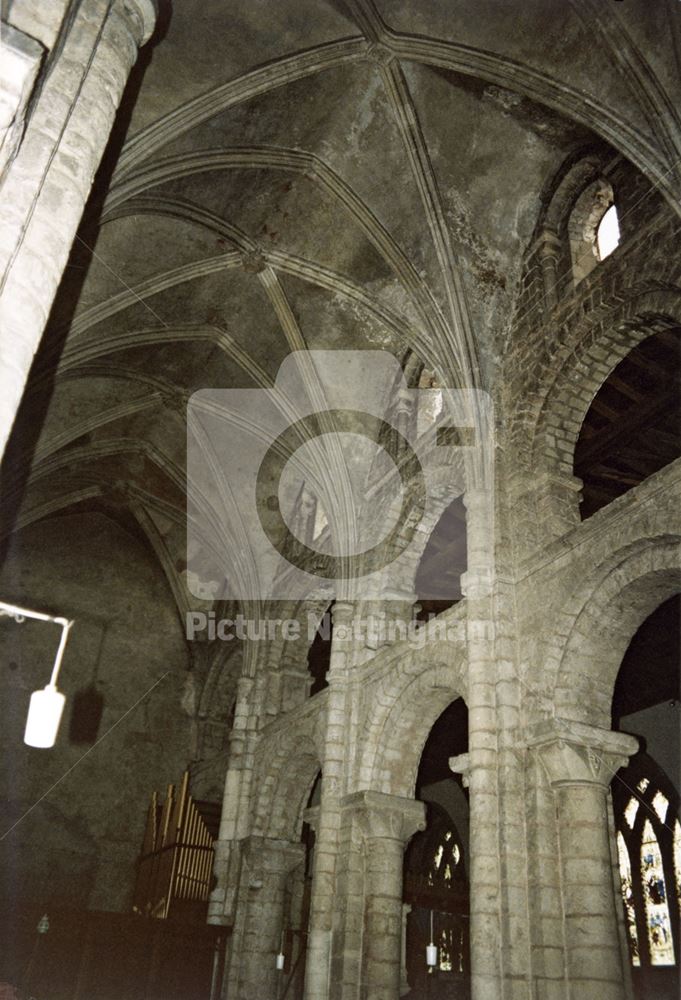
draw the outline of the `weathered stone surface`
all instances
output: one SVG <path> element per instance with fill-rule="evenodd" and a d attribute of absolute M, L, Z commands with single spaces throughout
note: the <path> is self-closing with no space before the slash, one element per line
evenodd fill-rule
<path fill-rule="evenodd" d="M 281 986 L 274 963 L 285 930 L 295 932 L 291 998 L 310 1000 L 396 1000 L 404 985 L 402 871 L 405 846 L 424 821 L 414 790 L 427 734 L 450 703 L 463 697 L 468 711 L 468 749 L 449 761 L 466 785 L 472 1000 L 630 1000 L 613 879 L 608 784 L 635 742 L 609 730 L 613 690 L 622 657 L 637 628 L 660 603 L 681 589 L 680 458 L 582 522 L 573 454 L 596 392 L 617 364 L 648 336 L 681 325 L 679 84 L 668 5 L 635 0 L 600 7 L 590 1 L 480 4 L 287 0 L 265 6 L 234 0 L 185 0 L 157 9 L 152 0 L 83 0 L 79 5 L 13 0 L 2 42 L 14 55 L 0 71 L 0 374 L 0 444 L 7 439 L 28 381 L 4 463 L 2 596 L 39 604 L 76 617 L 69 684 L 86 686 L 98 655 L 110 710 L 123 711 L 166 668 L 169 682 L 89 758 L 31 815 L 15 869 L 20 891 L 28 897 L 51 872 L 55 894 L 95 908 L 122 908 L 147 796 L 191 763 L 194 793 L 223 805 L 208 920 L 233 929 L 224 982 L 229 1000 L 272 1000 Z M 398 358 L 406 375 L 390 410 L 398 429 L 424 418 L 409 408 L 411 387 L 476 386 L 490 403 L 489 448 L 482 457 L 463 441 L 451 463 L 434 442 L 429 454 L 435 503 L 422 523 L 403 517 L 394 540 L 406 549 L 382 574 L 380 594 L 369 602 L 323 582 L 306 600 L 221 602 L 216 576 L 245 573 L 247 541 L 211 575 L 198 572 L 187 544 L 186 411 L 196 389 L 270 390 L 284 359 L 304 349 L 386 351 Z M 457 580 L 460 601 L 417 630 L 417 571 L 441 513 L 460 497 L 467 566 Z M 18 744 L 25 699 L 44 643 L 2 639 L 12 665 L 6 746 Z M 308 621 L 318 623 L 335 599 L 327 686 L 310 698 Z M 593 256 L 594 204 L 612 193 L 619 210 L 622 244 L 602 263 Z M 5 785 L 13 817 L 44 791 L 40 766 L 17 754 Z M 383 526 L 400 510 L 391 487 L 375 482 L 362 500 L 359 523 Z M 239 619 L 301 622 L 301 637 L 234 635 Z M 294 524 L 311 541 L 317 512 L 308 488 Z M 71 766 L 75 748 L 63 740 L 49 767 Z M 269 518 L 276 508 L 279 484 L 265 463 Z M 207 626 L 186 645 L 180 632 L 186 616 Z"/>

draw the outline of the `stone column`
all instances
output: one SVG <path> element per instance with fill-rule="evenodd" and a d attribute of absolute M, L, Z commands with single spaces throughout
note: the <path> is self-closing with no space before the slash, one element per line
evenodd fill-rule
<path fill-rule="evenodd" d="M 348 731 L 348 692 L 352 650 L 352 632 L 350 625 L 354 610 L 353 604 L 338 601 L 333 607 L 333 634 L 330 666 L 327 675 L 328 683 L 324 756 L 322 763 L 322 781 L 320 809 L 316 834 L 305 984 L 305 1000 L 327 1000 L 330 988 L 333 920 L 335 907 L 336 875 L 341 816 L 341 799 L 346 778 L 345 769 L 347 759 L 351 759 L 352 751 Z"/>
<path fill-rule="evenodd" d="M 544 229 L 539 239 L 537 249 L 542 272 L 545 304 L 548 310 L 552 310 L 558 302 L 559 290 L 559 262 L 562 249 L 562 244 L 557 234 L 551 229 Z"/>
<path fill-rule="evenodd" d="M 363 963 L 360 995 L 367 1000 L 396 1000 L 400 993 L 403 914 L 403 860 L 405 845 L 414 832 L 425 829 L 425 806 L 414 800 L 366 790 L 347 797 L 344 804 L 346 809 L 351 809 L 363 834 L 365 855 L 365 885 Z"/>
<path fill-rule="evenodd" d="M 278 978 L 284 973 L 276 969 L 276 956 L 279 951 L 287 915 L 284 910 L 286 881 L 290 872 L 304 862 L 304 845 L 262 837 L 253 836 L 246 839 L 242 844 L 241 909 L 244 924 L 241 936 L 239 953 L 233 956 L 233 963 L 238 965 L 238 976 L 229 976 L 232 984 L 236 981 L 234 1000 L 276 1000 L 279 988 Z"/>
<path fill-rule="evenodd" d="M 153 0 L 117 0 L 111 5 L 105 0 L 85 0 L 80 5 L 60 53 L 45 83 L 30 118 L 18 151 L 6 174 L 0 194 L 0 456 L 4 451 L 34 355 L 40 341 L 96 171 L 105 148 L 123 91 L 140 46 L 148 39 L 155 24 L 156 10 Z"/>
<path fill-rule="evenodd" d="M 240 861 L 239 845 L 248 834 L 251 783 L 256 735 L 256 718 L 253 698 L 254 678 L 241 676 L 237 683 L 237 695 L 233 725 L 229 740 L 230 750 L 223 797 L 219 836 L 215 846 L 214 876 L 217 882 L 209 900 L 208 923 L 231 925 L 235 917 Z"/>
<path fill-rule="evenodd" d="M 312 684 L 312 680 L 306 663 L 298 666 L 284 667 L 280 672 L 281 683 L 280 692 L 281 713 L 285 713 L 293 710 L 307 701 Z"/>
<path fill-rule="evenodd" d="M 462 577 L 462 590 L 466 597 L 469 686 L 466 700 L 469 713 L 469 752 L 465 763 L 470 791 L 470 929 L 471 993 L 473 1000 L 496 1000 L 504 994 L 504 978 L 509 951 L 502 921 L 504 861 L 501 857 L 499 778 L 499 733 L 502 722 L 497 711 L 497 692 L 498 666 L 495 653 L 495 627 L 493 603 L 494 571 L 494 541 L 493 500 L 489 490 L 468 488 L 465 495 L 468 550 L 468 569 Z"/>
<path fill-rule="evenodd" d="M 566 720 L 554 719 L 533 728 L 529 745 L 538 753 L 554 792 L 559 841 L 565 940 L 565 965 L 571 1000 L 626 1000 L 626 972 L 623 966 L 618 927 L 618 905 L 612 875 L 612 862 L 608 816 L 609 786 L 614 774 L 638 748 L 638 741 L 633 737 Z"/>
<path fill-rule="evenodd" d="M 401 954 L 400 971 L 400 981 L 399 996 L 401 997 L 409 993 L 410 989 L 408 978 L 407 959 L 407 941 L 408 919 L 412 909 L 411 904 L 403 903 L 402 908 Z"/>
<path fill-rule="evenodd" d="M 0 183 L 7 166 L 17 151 L 22 137 L 26 113 L 30 98 L 44 54 L 44 49 L 35 39 L 3 21 L 0 25 Z"/>

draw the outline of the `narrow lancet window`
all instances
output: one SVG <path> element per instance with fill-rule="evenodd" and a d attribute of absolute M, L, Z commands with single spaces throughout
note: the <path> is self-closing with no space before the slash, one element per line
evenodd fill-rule
<path fill-rule="evenodd" d="M 651 965 L 665 966 L 674 965 L 675 960 L 669 911 L 662 858 L 657 838 L 650 821 L 646 820 L 643 830 L 643 840 L 641 850 L 641 871 Z"/>

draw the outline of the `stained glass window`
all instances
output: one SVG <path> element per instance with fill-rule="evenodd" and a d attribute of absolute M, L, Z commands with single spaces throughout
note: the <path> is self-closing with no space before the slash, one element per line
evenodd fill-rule
<path fill-rule="evenodd" d="M 438 954 L 439 958 L 438 967 L 440 971 L 447 972 L 453 971 L 458 972 L 463 972 L 463 955 L 464 949 L 463 932 L 460 926 L 452 926 L 451 922 L 447 922 L 436 935 L 436 943 L 439 949 Z"/>
<path fill-rule="evenodd" d="M 652 800 L 652 805 L 663 824 L 665 822 L 667 810 L 669 805 L 669 802 L 662 792 L 657 791 Z"/>
<path fill-rule="evenodd" d="M 621 775 L 621 780 L 613 782 L 613 800 L 617 822 L 617 846 L 624 917 L 632 965 L 643 970 L 650 967 L 670 968 L 678 965 L 681 946 L 677 937 L 681 907 L 681 802 L 675 787 L 650 759 L 645 766 L 649 765 L 654 777 L 642 777 L 643 758 Z"/>
<path fill-rule="evenodd" d="M 657 838 L 650 821 L 646 819 L 643 829 L 643 840 L 641 850 L 641 869 L 651 965 L 665 966 L 674 965 L 675 961 L 671 927 L 662 859 Z"/>
<path fill-rule="evenodd" d="M 442 885 L 448 890 L 453 888 L 455 873 L 461 857 L 460 848 L 451 830 L 447 830 L 438 845 L 433 856 L 428 878 L 428 884 L 434 887 Z M 438 949 L 438 967 L 442 972 L 462 971 L 463 952 L 461 927 L 455 926 L 440 913 L 436 921 L 437 929 L 435 936 Z"/>
<path fill-rule="evenodd" d="M 629 939 L 631 959 L 634 966 L 641 966 L 633 896 L 632 874 L 629 854 L 622 834 L 618 832 L 617 839 L 622 897 L 624 904 L 627 929 Z"/>
<path fill-rule="evenodd" d="M 433 858 L 435 869 L 439 870 L 442 859 L 444 852 L 444 846 L 442 843 L 438 848 L 435 855 L 434 860 Z M 432 881 L 432 874 L 431 876 L 431 883 Z"/>
<path fill-rule="evenodd" d="M 432 886 L 443 879 L 445 883 L 450 883 L 453 876 L 453 870 L 458 864 L 460 860 L 460 850 L 458 844 L 452 840 L 452 832 L 447 830 L 433 857 L 433 866 L 429 872 L 428 881 Z"/>
<path fill-rule="evenodd" d="M 680 913 L 681 915 L 681 824 L 678 819 L 675 821 L 673 846 L 674 856 L 674 863 L 676 886 Z"/>
<path fill-rule="evenodd" d="M 438 950 L 437 975 L 442 976 L 441 985 L 447 982 L 453 991 L 455 982 L 460 987 L 469 972 L 469 895 L 464 850 L 455 827 L 444 810 L 434 808 L 427 829 L 412 840 L 405 859 L 404 898 L 413 908 L 407 919 L 407 964 L 409 977 L 425 989 L 427 973 L 425 962 L 425 947 L 432 940 Z M 433 930 L 431 939 L 431 917 Z"/>
<path fill-rule="evenodd" d="M 625 808 L 624 815 L 630 829 L 633 829 L 639 806 L 639 799 L 632 797 Z"/>

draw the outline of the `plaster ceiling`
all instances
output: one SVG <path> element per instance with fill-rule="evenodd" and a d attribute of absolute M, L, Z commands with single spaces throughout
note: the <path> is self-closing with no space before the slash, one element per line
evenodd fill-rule
<path fill-rule="evenodd" d="M 484 0 L 473 5 L 455 0 L 226 0 L 177 0 L 162 5 L 157 32 L 133 75 L 26 394 L 5 470 L 6 530 L 84 507 L 95 507 L 130 524 L 130 514 L 158 556 L 182 612 L 196 602 L 186 590 L 184 488 L 186 398 L 197 388 L 268 386 L 288 352 L 301 348 L 387 349 L 402 358 L 409 347 L 449 385 L 472 380 L 493 391 L 526 251 L 548 186 L 565 159 L 588 145 L 607 142 L 668 191 L 672 190 L 679 84 L 667 68 L 674 65 L 672 3 L 596 4 L 595 0 Z"/>

